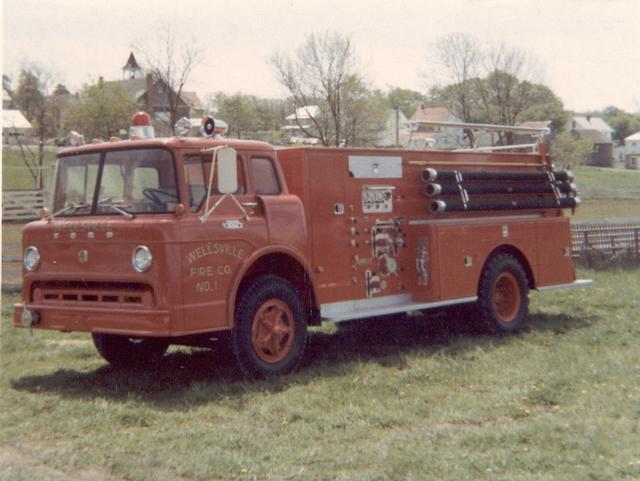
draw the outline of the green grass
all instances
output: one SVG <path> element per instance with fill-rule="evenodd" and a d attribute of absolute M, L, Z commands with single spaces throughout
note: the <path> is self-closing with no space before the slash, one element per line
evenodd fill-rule
<path fill-rule="evenodd" d="M 5 148 L 2 149 L 2 187 L 4 190 L 35 189 L 35 182 L 31 174 L 25 164 L 19 149 L 15 148 Z M 45 151 L 44 167 L 52 165 L 55 161 L 55 152 Z M 32 154 L 37 155 L 37 147 L 31 147 Z M 49 173 L 45 170 L 45 187 Z M 31 155 L 27 150 L 26 155 L 31 160 Z"/>
<path fill-rule="evenodd" d="M 640 171 L 635 171 L 622 168 L 604 168 L 589 166 L 576 166 L 573 170 L 575 178 L 579 188 L 592 188 L 604 186 L 614 189 L 640 189 Z"/>
<path fill-rule="evenodd" d="M 457 320 L 439 316 L 432 320 L 398 321 L 395 327 L 376 323 L 337 330 L 331 326 L 313 331 L 307 362 L 300 372 L 283 378 L 250 383 L 242 381 L 228 361 L 207 351 L 172 350 L 159 367 L 151 371 L 123 372 L 107 367 L 94 351 L 87 335 L 24 331 L 10 326 L 10 305 L 16 298 L 3 296 L 0 395 L 0 473 L 0 479 L 255 480 L 259 479 L 434 480 L 628 480 L 640 478 L 640 300 L 640 276 L 638 270 L 603 273 L 582 272 L 582 276 L 595 276 L 598 284 L 593 288 L 532 295 L 530 324 L 521 334 L 498 338 L 471 333 Z"/>
<path fill-rule="evenodd" d="M 640 171 L 632 171 L 620 168 L 612 169 L 584 166 L 578 166 L 574 170 L 577 185 L 583 201 L 576 211 L 574 219 L 592 219 L 630 217 L 640 217 Z"/>
<path fill-rule="evenodd" d="M 572 216 L 568 210 L 566 214 L 575 220 L 598 219 L 610 219 L 632 217 L 640 217 L 640 198 L 636 201 L 632 200 L 601 199 L 597 200 L 583 199 L 582 203 L 576 210 L 575 214 Z"/>

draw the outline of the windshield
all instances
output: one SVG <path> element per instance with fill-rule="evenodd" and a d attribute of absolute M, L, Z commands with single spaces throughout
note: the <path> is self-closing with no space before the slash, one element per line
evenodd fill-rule
<path fill-rule="evenodd" d="M 163 149 L 136 149 L 77 155 L 59 158 L 54 193 L 53 211 L 54 215 L 66 216 L 96 214 L 133 214 L 173 212 L 178 201 L 174 161 L 170 152 Z"/>

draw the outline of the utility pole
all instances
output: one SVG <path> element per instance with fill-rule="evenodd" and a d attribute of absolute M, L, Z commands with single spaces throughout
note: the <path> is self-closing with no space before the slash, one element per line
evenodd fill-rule
<path fill-rule="evenodd" d="M 399 147 L 400 143 L 399 142 L 399 106 L 395 106 L 394 108 L 395 112 L 395 147 Z"/>

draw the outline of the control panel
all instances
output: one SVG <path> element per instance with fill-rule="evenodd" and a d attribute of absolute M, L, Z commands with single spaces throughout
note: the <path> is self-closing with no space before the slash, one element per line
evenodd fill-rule
<path fill-rule="evenodd" d="M 392 186 L 371 185 L 369 186 L 363 186 L 362 195 L 362 209 L 363 213 L 389 213 L 393 211 L 393 190 L 396 188 Z"/>

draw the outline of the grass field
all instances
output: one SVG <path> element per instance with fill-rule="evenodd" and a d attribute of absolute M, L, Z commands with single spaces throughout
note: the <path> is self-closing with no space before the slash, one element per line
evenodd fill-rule
<path fill-rule="evenodd" d="M 629 170 L 620 167 L 616 168 L 604 168 L 588 166 L 576 166 L 573 171 L 578 183 L 578 187 L 585 188 L 592 188 L 604 186 L 615 190 L 634 189 L 640 189 L 640 171 Z"/>
<path fill-rule="evenodd" d="M 35 189 L 35 184 L 34 179 L 26 167 L 20 151 L 17 147 L 7 148 L 2 148 L 2 189 Z M 47 150 L 45 153 L 44 168 L 49 167 L 55 162 L 55 152 Z M 33 146 L 25 147 L 25 151 L 28 158 L 31 159 L 31 155 L 37 156 L 37 147 Z M 49 172 L 46 168 L 44 172 L 45 186 L 48 178 Z"/>
<path fill-rule="evenodd" d="M 121 372 L 110 368 L 98 357 L 86 335 L 20 331 L 10 326 L 10 306 L 15 298 L 3 296 L 0 396 L 0 480 L 278 480 L 282 479 L 405 480 L 640 480 L 640 299 L 640 275 L 637 271 L 581 272 L 582 276 L 595 276 L 598 284 L 593 288 L 532 295 L 531 321 L 522 334 L 500 338 L 483 336 L 466 330 L 458 320 L 440 316 L 430 320 L 397 321 L 394 325 L 373 324 L 338 330 L 329 325 L 312 333 L 308 361 L 299 373 L 282 378 L 250 383 L 242 381 L 227 360 L 207 351 L 172 350 L 159 367 L 151 371 Z"/>
<path fill-rule="evenodd" d="M 617 218 L 622 217 L 640 217 L 640 171 L 632 171 L 619 168 L 612 169 L 579 166 L 574 169 L 575 181 L 582 196 L 583 202 L 576 212 L 573 218 L 577 220 L 586 219 Z"/>

